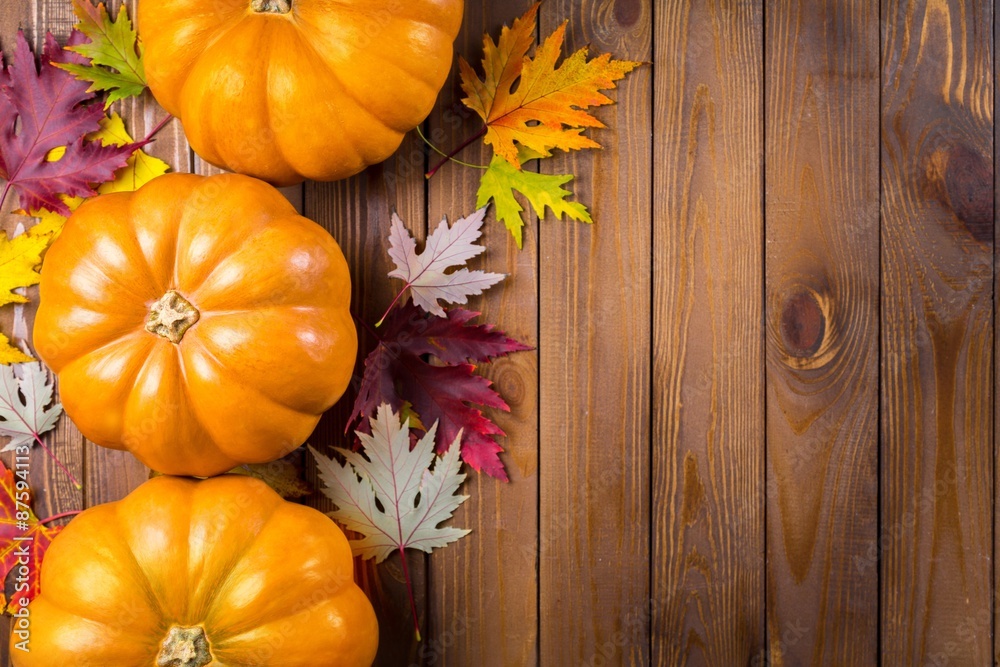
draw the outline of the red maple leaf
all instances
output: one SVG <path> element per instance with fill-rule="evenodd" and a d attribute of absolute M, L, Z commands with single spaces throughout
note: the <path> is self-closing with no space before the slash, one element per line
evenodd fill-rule
<path fill-rule="evenodd" d="M 58 195 L 88 197 L 97 193 L 90 186 L 113 179 L 116 170 L 124 166 L 129 158 L 144 142 L 106 147 L 99 142 L 85 140 L 86 135 L 97 130 L 104 115 L 103 103 L 93 103 L 95 96 L 88 92 L 89 82 L 77 80 L 73 75 L 56 67 L 54 63 L 87 63 L 86 59 L 60 47 L 52 35 L 47 33 L 39 67 L 23 33 L 19 30 L 12 64 L 0 71 L 0 177 L 7 181 L 0 202 L 12 188 L 19 194 L 19 208 L 29 211 L 45 209 L 69 216 L 70 210 Z M 74 29 L 68 45 L 81 44 L 86 38 Z M 63 146 L 66 152 L 57 160 L 48 160 L 50 152 Z"/>
<path fill-rule="evenodd" d="M 509 407 L 484 377 L 474 374 L 476 365 L 513 352 L 532 349 L 486 324 L 469 324 L 479 313 L 459 308 L 448 310 L 444 318 L 428 315 L 409 302 L 387 316 L 376 348 L 366 358 L 363 379 L 348 426 L 357 423 L 359 429 L 364 429 L 367 423 L 364 418 L 373 415 L 380 404 L 387 403 L 398 413 L 408 402 L 424 424 L 439 423 L 436 441 L 436 450 L 443 453 L 462 431 L 461 458 L 472 467 L 504 481 L 508 478 L 499 454 L 502 450 L 496 438 L 506 434 L 476 406 L 491 407 L 509 411 Z"/>
<path fill-rule="evenodd" d="M 45 553 L 52 541 L 64 526 L 46 525 L 51 521 L 77 512 L 69 513 L 40 521 L 30 508 L 31 494 L 26 481 L 19 477 L 15 480 L 14 473 L 0 461 L 0 572 L 3 576 L 3 595 L 0 599 L 0 610 L 8 612 L 27 605 L 39 593 L 39 576 L 41 563 Z"/>

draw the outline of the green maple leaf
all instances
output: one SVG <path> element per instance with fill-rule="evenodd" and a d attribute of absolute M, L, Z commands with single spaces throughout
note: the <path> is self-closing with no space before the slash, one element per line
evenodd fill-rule
<path fill-rule="evenodd" d="M 523 208 L 514 195 L 515 191 L 524 196 L 540 219 L 544 218 L 546 206 L 558 217 L 567 216 L 571 219 L 589 223 L 593 222 L 587 207 L 579 202 L 566 200 L 574 193 L 561 187 L 574 179 L 573 175 L 550 175 L 521 170 L 499 155 L 494 155 L 489 166 L 484 172 L 477 195 L 477 207 L 483 207 L 492 200 L 495 204 L 497 218 L 503 221 L 514 237 L 519 248 L 522 248 Z M 520 148 L 518 161 L 522 164 L 531 159 L 546 157 L 550 155 Z"/>
<path fill-rule="evenodd" d="M 91 82 L 90 92 L 109 91 L 106 108 L 116 101 L 141 94 L 147 86 L 142 57 L 142 47 L 132 23 L 123 7 L 113 22 L 103 2 L 95 7 L 90 0 L 74 0 L 74 10 L 79 21 L 76 27 L 90 39 L 89 43 L 72 46 L 66 48 L 92 61 L 89 65 L 65 63 L 57 65 L 81 80 Z"/>

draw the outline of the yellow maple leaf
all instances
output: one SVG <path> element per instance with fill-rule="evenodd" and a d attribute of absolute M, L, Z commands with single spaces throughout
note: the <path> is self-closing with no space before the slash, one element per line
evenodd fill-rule
<path fill-rule="evenodd" d="M 14 289 L 36 285 L 41 278 L 37 269 L 41 263 L 42 255 L 54 237 L 48 226 L 37 232 L 38 224 L 30 230 L 14 238 L 10 238 L 6 233 L 0 235 L 0 306 L 12 303 L 27 303 L 27 297 L 13 292 Z"/>
<path fill-rule="evenodd" d="M 113 180 L 102 184 L 97 187 L 98 194 L 133 191 L 158 176 L 165 174 L 169 169 L 169 165 L 160 159 L 151 156 L 141 150 L 136 150 L 130 158 L 125 166 L 117 171 Z M 125 145 L 134 141 L 125 128 L 124 122 L 119 114 L 113 113 L 100 121 L 100 129 L 86 137 L 92 141 L 100 140 L 103 145 Z M 31 216 L 39 218 L 41 222 L 59 231 L 66 218 L 60 214 L 49 211 L 31 211 Z M 83 202 L 82 197 L 61 197 L 71 211 L 75 211 Z M 46 157 L 50 161 L 59 161 L 66 148 L 56 148 Z"/>
<path fill-rule="evenodd" d="M 468 96 L 462 102 L 478 114 L 486 124 L 484 141 L 493 147 L 494 151 L 520 170 L 517 144 L 544 154 L 554 147 L 565 151 L 601 147 L 598 143 L 583 134 L 587 127 L 605 127 L 586 109 L 613 103 L 602 91 L 615 88 L 615 83 L 643 63 L 611 59 L 608 53 L 587 61 L 588 47 L 582 48 L 568 57 L 557 67 L 565 35 L 565 22 L 537 48 L 533 58 L 526 55 L 533 43 L 539 5 L 535 4 L 524 16 L 514 21 L 513 26 L 503 28 L 498 44 L 489 35 L 485 35 L 483 67 L 486 79 L 480 79 L 468 62 L 460 58 L 462 87 Z M 510 88 L 520 79 L 515 91 Z"/>

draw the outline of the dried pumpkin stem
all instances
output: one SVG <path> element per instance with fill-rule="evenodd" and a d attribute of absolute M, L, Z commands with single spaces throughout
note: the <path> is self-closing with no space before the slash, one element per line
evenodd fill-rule
<path fill-rule="evenodd" d="M 147 331 L 160 336 L 175 344 L 180 343 L 186 331 L 200 319 L 200 312 L 186 299 L 176 291 L 170 290 L 151 306 L 147 322 L 145 327 Z"/>
<path fill-rule="evenodd" d="M 172 626 L 162 644 L 156 662 L 157 667 L 203 667 L 213 661 L 208 641 L 203 628 L 199 626 L 190 627 Z"/>
<path fill-rule="evenodd" d="M 291 11 L 291 0 L 251 0 L 251 6 L 252 10 L 258 13 L 269 13 L 286 14 Z"/>

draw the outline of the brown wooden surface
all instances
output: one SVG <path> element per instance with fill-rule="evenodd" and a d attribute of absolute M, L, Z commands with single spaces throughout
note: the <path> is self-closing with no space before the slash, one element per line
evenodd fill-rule
<path fill-rule="evenodd" d="M 598 131 L 595 136 L 609 148 L 542 161 L 542 172 L 580 174 L 572 186 L 578 198 L 591 206 L 595 226 L 547 220 L 539 223 L 540 389 L 539 485 L 540 493 L 539 647 L 541 664 L 644 664 L 648 663 L 650 397 L 651 204 L 650 71 L 647 67 L 630 76 L 615 94 L 619 104 L 600 113 L 613 128 L 630 127 L 629 133 Z M 646 0 L 619 1 L 611 5 L 552 0 L 541 5 L 540 30 L 546 36 L 568 18 L 567 45 L 571 51 L 588 44 L 595 50 L 638 61 L 651 60 L 651 3 Z"/>
<path fill-rule="evenodd" d="M 993 14 L 989 3 L 884 1 L 882 5 L 883 44 L 881 125 L 882 183 L 882 448 L 882 631 L 884 655 L 895 664 L 911 664 L 929 655 L 942 656 L 951 664 L 990 665 L 992 652 L 993 460 L 993 302 L 994 292 L 993 85 Z"/>
<path fill-rule="evenodd" d="M 818 4 L 807 0 L 784 0 L 768 5 L 765 39 L 765 271 L 767 491 L 767 628 L 771 658 L 777 664 L 869 665 L 877 663 L 878 571 L 876 562 L 862 564 L 868 547 L 877 537 L 878 265 L 878 4 L 838 0 Z"/>
<path fill-rule="evenodd" d="M 652 663 L 656 665 L 743 665 L 764 644 L 764 509 L 760 490 L 764 460 L 762 284 L 762 53 L 763 21 L 761 5 L 723 1 L 680 5 L 656 16 L 654 125 L 664 129 L 654 134 L 654 248 L 653 355 L 652 592 Z"/>
<path fill-rule="evenodd" d="M 540 9 L 540 36 L 568 19 L 567 45 L 649 62 L 614 93 L 619 104 L 596 112 L 611 128 L 592 131 L 605 149 L 545 160 L 544 171 L 578 175 L 571 187 L 593 212 L 595 225 L 530 218 L 521 251 L 490 214 L 477 268 L 508 273 L 507 281 L 470 305 L 535 350 L 503 359 L 485 369 L 513 410 L 492 415 L 504 429 L 509 485 L 472 473 L 455 524 L 474 529 L 469 537 L 430 556 L 410 555 L 425 641 L 414 642 L 398 555 L 381 566 L 358 565 L 381 621 L 380 665 L 988 665 L 996 655 L 993 557 L 997 551 L 994 360 L 994 14 L 990 3 L 958 0 L 547 0 Z M 337 237 L 353 269 L 355 312 L 371 322 L 393 297 L 385 239 L 393 210 L 419 239 L 443 216 L 454 218 L 474 210 L 479 171 L 451 164 L 428 182 L 422 174 L 435 156 L 413 135 L 391 160 L 347 181 L 285 189 L 286 197 Z M 32 476 L 40 516 L 117 499 L 145 480 L 148 471 L 128 455 L 94 447 L 66 419 L 45 439 L 84 485 L 76 490 L 39 449 L 34 452 Z M 37 48 L 46 29 L 65 39 L 73 22 L 69 0 L 8 0 L 0 10 L 0 47 L 9 52 L 19 26 Z M 453 75 L 423 129 L 435 143 L 450 149 L 478 126 Z M 471 2 L 455 50 L 477 65 L 484 31 L 495 34 L 531 4 Z M 192 154 L 175 120 L 148 149 L 180 171 L 215 172 Z M 134 136 L 143 136 L 163 115 L 149 95 L 117 105 Z M 350 397 L 324 418 L 310 442 L 322 450 L 343 444 Z M 17 314 L 11 306 L 0 312 L 0 332 L 12 332 Z M 489 152 L 472 146 L 460 158 L 484 164 Z M 24 221 L 4 211 L 4 229 Z M 317 493 L 306 502 L 330 509 Z"/>

